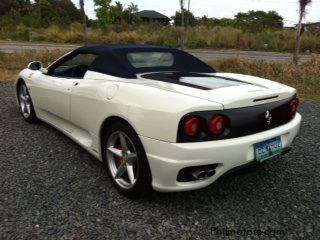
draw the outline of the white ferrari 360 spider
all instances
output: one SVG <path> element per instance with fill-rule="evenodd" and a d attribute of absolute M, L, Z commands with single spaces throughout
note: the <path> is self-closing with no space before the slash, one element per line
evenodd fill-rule
<path fill-rule="evenodd" d="M 274 156 L 288 152 L 293 140 L 299 131 L 301 116 L 296 111 L 299 104 L 295 89 L 276 82 L 252 76 L 229 73 L 218 73 L 209 66 L 187 53 L 179 50 L 147 45 L 107 45 L 82 47 L 65 55 L 45 69 L 40 62 L 32 62 L 20 73 L 16 82 L 17 99 L 24 119 L 29 122 L 34 122 L 39 119 L 50 124 L 64 133 L 97 158 L 103 162 L 114 184 L 120 192 L 129 197 L 140 197 L 153 189 L 159 191 L 180 191 L 196 189 L 208 186 L 229 170 L 256 162 L 261 162 Z"/>

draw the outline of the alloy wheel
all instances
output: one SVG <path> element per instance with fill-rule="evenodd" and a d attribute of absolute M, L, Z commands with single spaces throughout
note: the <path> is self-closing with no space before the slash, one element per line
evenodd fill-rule
<path fill-rule="evenodd" d="M 25 118 L 29 118 L 29 117 L 31 113 L 31 99 L 26 86 L 25 84 L 21 84 L 19 94 L 20 106 L 22 113 Z"/>
<path fill-rule="evenodd" d="M 107 141 L 107 163 L 111 174 L 117 184 L 124 189 L 128 189 L 132 188 L 135 184 L 139 174 L 139 169 L 138 158 L 136 150 L 132 142 L 128 136 L 124 132 L 120 131 L 116 131 L 110 135 Z"/>

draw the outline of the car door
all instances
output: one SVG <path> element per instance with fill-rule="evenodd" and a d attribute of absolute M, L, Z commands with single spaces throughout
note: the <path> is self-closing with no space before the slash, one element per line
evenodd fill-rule
<path fill-rule="evenodd" d="M 48 68 L 48 73 L 44 75 L 42 80 L 46 87 L 42 88 L 42 102 L 39 103 L 40 107 L 47 112 L 46 116 L 48 121 L 50 121 L 67 131 L 70 132 L 72 131 L 72 124 L 70 124 L 70 106 L 72 89 L 81 81 L 91 63 L 93 62 L 96 56 L 95 55 L 83 52 L 79 52 L 77 53 L 72 53 L 61 59 Z"/>

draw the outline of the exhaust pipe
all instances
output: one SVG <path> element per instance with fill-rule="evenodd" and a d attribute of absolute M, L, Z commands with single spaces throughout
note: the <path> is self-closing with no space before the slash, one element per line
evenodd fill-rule
<path fill-rule="evenodd" d="M 207 169 L 206 172 L 207 177 L 212 177 L 215 173 L 215 169 L 209 168 L 211 169 Z"/>
<path fill-rule="evenodd" d="M 192 172 L 192 175 L 195 179 L 200 180 L 206 178 L 206 174 L 207 175 L 205 171 L 200 169 L 198 169 Z"/>
<path fill-rule="evenodd" d="M 205 179 L 211 177 L 215 174 L 215 169 L 209 168 L 205 168 L 207 169 L 198 169 L 192 172 L 192 175 L 195 179 L 200 180 Z"/>
<path fill-rule="evenodd" d="M 216 171 L 217 170 L 215 170 L 218 165 L 219 164 L 211 164 L 209 165 L 196 166 L 188 167 L 184 168 L 180 170 L 177 177 L 177 181 L 182 182 L 190 182 L 200 180 L 205 180 L 215 175 Z"/>

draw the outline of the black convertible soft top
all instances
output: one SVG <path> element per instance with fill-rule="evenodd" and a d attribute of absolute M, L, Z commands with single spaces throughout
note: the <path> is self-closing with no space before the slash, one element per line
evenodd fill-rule
<path fill-rule="evenodd" d="M 117 44 L 113 44 L 109 45 L 97 45 L 81 47 L 73 51 L 75 54 L 82 53 L 89 53 L 97 55 L 97 57 L 89 68 L 89 70 L 106 74 L 124 78 L 137 78 L 136 74 L 149 72 L 170 71 L 202 73 L 213 73 L 216 71 L 206 64 L 190 54 L 180 50 L 150 45 L 138 44 L 127 44 L 123 45 Z M 172 66 L 164 67 L 147 67 L 135 68 L 129 61 L 127 57 L 127 53 L 135 53 L 137 52 L 168 52 L 172 54 L 174 59 Z"/>

